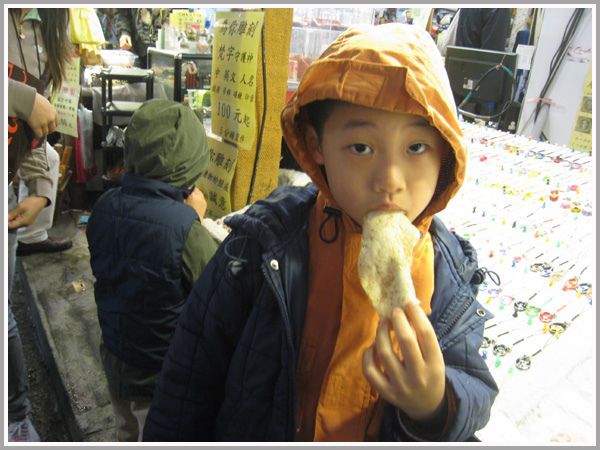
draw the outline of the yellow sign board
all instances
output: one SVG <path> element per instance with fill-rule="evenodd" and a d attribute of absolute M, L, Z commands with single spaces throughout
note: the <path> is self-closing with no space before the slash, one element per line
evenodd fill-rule
<path fill-rule="evenodd" d="M 255 110 L 257 79 L 257 71 L 259 56 L 259 46 L 264 18 L 264 12 L 217 12 L 213 48 L 213 59 L 211 83 L 212 132 L 227 141 L 232 142 L 246 149 L 251 149 L 256 135 L 257 123 Z"/>
<path fill-rule="evenodd" d="M 58 114 L 60 121 L 56 131 L 62 133 L 78 138 L 77 115 L 78 111 L 80 87 L 80 57 L 73 57 L 65 69 L 65 77 L 59 91 L 52 97 L 51 102 Z"/>
<path fill-rule="evenodd" d="M 237 147 L 209 136 L 208 141 L 210 152 L 209 166 L 206 172 L 197 182 L 197 186 L 203 193 L 207 202 L 207 208 L 206 217 L 214 220 L 231 213 L 231 186 L 237 163 L 238 154 Z"/>
<path fill-rule="evenodd" d="M 592 108 L 593 103 L 592 66 L 590 65 L 589 73 L 585 82 L 580 105 L 570 142 L 569 147 L 576 150 L 590 152 L 592 151 L 592 128 L 593 123 Z"/>
<path fill-rule="evenodd" d="M 169 23 L 175 26 L 180 32 L 185 32 L 188 24 L 194 24 L 198 25 L 198 30 L 203 30 L 205 23 L 205 18 L 206 14 L 204 10 L 198 10 L 190 11 L 186 9 L 181 10 L 174 10 L 169 16 Z"/>

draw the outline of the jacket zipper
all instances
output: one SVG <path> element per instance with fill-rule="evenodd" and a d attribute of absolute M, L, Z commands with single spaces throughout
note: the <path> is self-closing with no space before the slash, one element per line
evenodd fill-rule
<path fill-rule="evenodd" d="M 472 297 L 468 297 L 468 301 L 465 302 L 459 313 L 455 315 L 454 319 L 443 329 L 441 333 L 436 335 L 438 342 L 446 336 L 453 327 L 462 317 L 473 303 L 474 299 Z"/>
<path fill-rule="evenodd" d="M 268 269 L 262 264 L 261 268 L 265 277 L 283 310 L 283 320 L 287 337 L 288 339 L 290 354 L 290 358 L 289 367 L 294 367 L 295 356 L 291 326 L 289 322 L 289 312 L 285 303 L 284 299 L 282 299 L 272 280 Z M 295 417 L 295 412 L 297 408 L 297 398 L 294 372 L 292 369 L 290 376 L 290 385 L 292 388 L 292 408 L 290 412 L 290 417 Z M 296 424 L 292 424 L 292 435 L 287 437 L 289 441 L 295 441 L 294 435 L 296 431 Z"/>

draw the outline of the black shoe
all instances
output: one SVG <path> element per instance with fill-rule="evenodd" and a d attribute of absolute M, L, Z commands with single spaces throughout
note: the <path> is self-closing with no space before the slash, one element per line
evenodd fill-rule
<path fill-rule="evenodd" d="M 50 253 L 63 251 L 72 247 L 72 241 L 69 239 L 54 239 L 49 237 L 45 240 L 41 242 L 29 244 L 19 242 L 17 249 L 17 256 L 23 256 L 28 255 L 36 253 Z"/>

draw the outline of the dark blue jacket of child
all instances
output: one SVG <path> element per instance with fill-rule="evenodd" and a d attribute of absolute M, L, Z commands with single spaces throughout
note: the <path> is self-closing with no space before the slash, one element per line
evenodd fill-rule
<path fill-rule="evenodd" d="M 294 441 L 296 433 L 296 368 L 307 298 L 308 254 L 307 216 L 316 199 L 318 189 L 310 185 L 304 188 L 280 187 L 265 200 L 256 202 L 245 214 L 231 217 L 227 223 L 233 229 L 206 268 L 201 280 L 210 280 L 211 287 L 198 283 L 190 295 L 165 362 L 144 430 L 144 441 Z M 438 338 L 446 366 L 446 379 L 456 401 L 455 418 L 440 439 L 446 441 L 465 441 L 488 422 L 490 409 L 498 389 L 478 351 L 485 321 L 492 317 L 476 300 L 478 288 L 472 280 L 477 268 L 476 254 L 470 243 L 451 232 L 435 216 L 431 228 L 435 250 L 435 288 L 430 318 Z M 415 437 L 402 426 L 395 408 L 387 404 L 379 438 L 384 441 L 412 441 Z"/>

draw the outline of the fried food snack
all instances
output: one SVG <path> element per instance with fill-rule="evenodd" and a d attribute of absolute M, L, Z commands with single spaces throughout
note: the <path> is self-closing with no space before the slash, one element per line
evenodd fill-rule
<path fill-rule="evenodd" d="M 414 227 L 405 214 L 399 211 L 386 211 L 376 210 L 366 214 L 363 220 L 361 247 L 358 264 L 360 282 L 380 317 L 391 317 L 392 311 L 396 306 L 402 308 L 412 301 L 417 301 L 411 275 L 412 254 L 414 247 L 420 236 L 420 232 Z"/>

